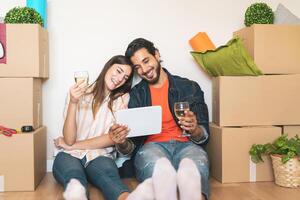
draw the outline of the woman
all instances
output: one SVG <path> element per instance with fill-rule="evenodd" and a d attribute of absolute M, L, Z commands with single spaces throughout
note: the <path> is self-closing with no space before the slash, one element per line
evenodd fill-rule
<path fill-rule="evenodd" d="M 110 134 L 110 128 L 114 122 L 114 111 L 127 108 L 129 98 L 128 91 L 130 90 L 133 70 L 129 60 L 124 56 L 119 55 L 111 58 L 105 65 L 97 80 L 91 86 L 87 86 L 86 82 L 82 81 L 73 85 L 70 89 L 65 109 L 64 116 L 63 136 L 54 140 L 55 146 L 63 150 L 55 158 L 53 166 L 53 174 L 56 180 L 63 185 L 65 189 L 64 196 L 65 199 L 80 200 L 87 199 L 88 194 L 87 189 L 89 181 L 101 190 L 107 200 L 122 200 L 128 198 L 129 190 L 125 184 L 121 181 L 115 161 L 117 155 L 113 144 L 120 142 Z M 123 142 L 124 142 L 124 137 L 122 137 Z"/>

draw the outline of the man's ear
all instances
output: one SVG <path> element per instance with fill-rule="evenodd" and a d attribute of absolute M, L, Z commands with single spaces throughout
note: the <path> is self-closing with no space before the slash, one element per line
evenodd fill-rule
<path fill-rule="evenodd" d="M 160 60 L 160 53 L 158 49 L 156 49 L 155 52 L 155 57 L 159 62 Z"/>
<path fill-rule="evenodd" d="M 1 42 L 0 43 L 0 59 L 4 57 L 4 48 Z"/>

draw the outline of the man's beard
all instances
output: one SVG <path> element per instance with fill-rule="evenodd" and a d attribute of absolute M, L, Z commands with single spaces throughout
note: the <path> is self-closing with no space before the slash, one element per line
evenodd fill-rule
<path fill-rule="evenodd" d="M 148 83 L 152 85 L 157 83 L 159 79 L 161 70 L 161 65 L 159 61 L 158 60 L 158 65 L 156 69 L 156 75 L 157 75 L 155 79 L 151 80 L 144 79 L 148 82 Z"/>

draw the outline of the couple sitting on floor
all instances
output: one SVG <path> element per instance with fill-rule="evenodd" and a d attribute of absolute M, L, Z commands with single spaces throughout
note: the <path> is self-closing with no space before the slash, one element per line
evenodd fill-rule
<path fill-rule="evenodd" d="M 106 63 L 102 71 L 94 83 L 88 87 L 86 82 L 78 82 L 70 88 L 64 112 L 64 123 L 62 136 L 54 140 L 55 146 L 62 151 L 56 156 L 53 166 L 53 174 L 56 180 L 64 186 L 64 198 L 68 200 L 81 200 L 88 199 L 88 181 L 101 190 L 106 200 L 177 200 L 177 186 L 179 190 L 179 199 L 184 200 L 191 200 L 208 199 L 209 191 L 209 166 L 207 154 L 202 147 L 208 140 L 209 136 L 207 106 L 204 101 L 204 93 L 196 82 L 170 74 L 161 64 L 160 53 L 153 43 L 143 38 L 134 39 L 128 46 L 124 56 L 114 56 Z M 130 138 L 126 137 L 130 128 L 125 125 L 114 124 L 114 112 L 121 109 L 159 105 L 162 109 L 162 130 L 160 134 Z M 134 191 L 130 191 L 126 185 L 121 181 L 120 171 L 128 173 L 134 168 L 136 179 L 142 183 Z M 189 103 L 191 109 L 186 111 L 184 116 L 176 118 L 173 107 L 174 102 L 184 101 Z M 133 70 L 142 78 L 141 82 L 131 89 Z M 183 137 L 181 131 L 186 130 L 190 135 Z M 124 157 L 131 158 L 122 163 Z"/>

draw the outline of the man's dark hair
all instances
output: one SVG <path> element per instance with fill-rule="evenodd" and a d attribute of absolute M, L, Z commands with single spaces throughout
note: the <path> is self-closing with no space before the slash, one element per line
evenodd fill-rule
<path fill-rule="evenodd" d="M 154 56 L 155 56 L 155 52 L 157 49 L 155 48 L 153 43 L 143 38 L 138 38 L 134 40 L 129 44 L 125 53 L 125 56 L 130 59 L 134 54 L 137 51 L 143 48 L 147 49 L 148 52 Z"/>

